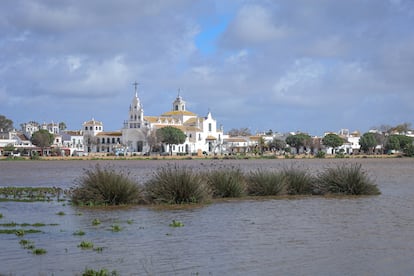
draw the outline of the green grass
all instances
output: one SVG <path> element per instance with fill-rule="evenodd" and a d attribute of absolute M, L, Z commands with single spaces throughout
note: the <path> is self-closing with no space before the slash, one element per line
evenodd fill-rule
<path fill-rule="evenodd" d="M 210 190 L 201 176 L 190 168 L 168 165 L 158 169 L 153 176 L 145 185 L 148 201 L 152 203 L 163 204 L 174 204 L 197 203 L 202 203 L 208 201 L 211 196 Z"/>
<path fill-rule="evenodd" d="M 313 190 L 314 178 L 305 170 L 292 167 L 283 170 L 283 174 L 286 182 L 287 188 L 287 193 L 290 195 L 304 195 L 311 194 Z"/>
<path fill-rule="evenodd" d="M 77 186 L 72 191 L 72 200 L 75 205 L 111 205 L 132 204 L 140 202 L 142 199 L 141 190 L 138 184 L 130 178 L 130 172 L 117 171 L 113 168 L 109 167 L 102 168 L 98 163 L 94 168 L 85 170 L 84 175 L 77 179 Z"/>
<path fill-rule="evenodd" d="M 83 241 L 77 246 L 80 247 L 82 249 L 93 249 L 94 245 L 92 242 L 88 241 Z"/>
<path fill-rule="evenodd" d="M 344 164 L 333 168 L 329 168 L 325 170 L 319 174 L 317 179 L 318 187 L 325 193 L 333 194 L 354 195 L 377 195 L 381 193 L 378 188 L 368 176 L 366 172 L 362 170 L 361 165 L 359 164 L 352 164 L 348 165 Z"/>
<path fill-rule="evenodd" d="M 171 227 L 183 227 L 184 225 L 182 222 L 174 220 L 172 220 L 172 222 L 168 225 Z"/>
<path fill-rule="evenodd" d="M 29 249 L 31 250 L 35 248 L 34 246 L 34 242 L 30 240 L 23 239 L 19 241 L 19 244 L 25 249 Z"/>
<path fill-rule="evenodd" d="M 230 167 L 232 168 L 224 168 L 212 170 L 206 173 L 205 176 L 209 185 L 213 192 L 213 196 L 218 198 L 233 197 L 243 197 L 246 193 L 246 182 L 245 177 L 243 173 L 240 168 Z"/>
<path fill-rule="evenodd" d="M 267 196 L 282 195 L 287 193 L 287 187 L 285 177 L 283 173 L 275 171 L 265 171 L 261 169 L 252 172 L 247 176 L 248 182 L 248 194 L 255 196 Z"/>
<path fill-rule="evenodd" d="M 78 230 L 74 232 L 73 235 L 80 236 L 86 235 L 85 234 L 85 232 L 81 230 Z"/>
<path fill-rule="evenodd" d="M 32 250 L 32 253 L 35 255 L 42 255 L 47 253 L 47 251 L 45 249 L 41 248 L 36 248 Z"/>
<path fill-rule="evenodd" d="M 117 224 L 113 224 L 112 226 L 111 224 L 111 231 L 114 232 L 120 232 L 122 230 L 121 226 Z"/>

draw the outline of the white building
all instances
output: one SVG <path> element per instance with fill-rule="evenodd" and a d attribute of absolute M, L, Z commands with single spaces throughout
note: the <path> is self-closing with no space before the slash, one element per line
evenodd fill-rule
<path fill-rule="evenodd" d="M 217 127 L 217 123 L 209 111 L 205 117 L 199 117 L 194 113 L 186 109 L 186 103 L 179 94 L 172 104 L 172 110 L 166 112 L 159 116 L 144 116 L 144 110 L 138 95 L 137 90 L 135 90 L 135 94 L 129 107 L 128 115 L 128 119 L 124 121 L 123 128 L 118 132 L 104 132 L 102 123 L 93 119 L 83 123 L 85 151 L 94 153 L 101 152 L 122 152 L 139 155 L 148 153 L 153 146 L 152 142 L 155 132 L 159 129 L 168 126 L 174 127 L 183 131 L 187 137 L 184 143 L 179 145 L 173 145 L 171 150 L 168 145 L 162 145 L 162 151 L 167 153 L 171 151 L 176 154 L 215 153 L 220 153 L 223 140 L 223 129 Z"/>

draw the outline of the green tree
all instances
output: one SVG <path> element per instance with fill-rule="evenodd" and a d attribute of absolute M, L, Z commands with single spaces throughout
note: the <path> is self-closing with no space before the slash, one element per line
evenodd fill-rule
<path fill-rule="evenodd" d="M 44 148 L 48 147 L 53 143 L 54 139 L 54 135 L 49 132 L 50 131 L 43 129 L 37 130 L 39 131 L 34 132 L 31 138 L 32 143 L 37 146 L 41 148 L 43 155 L 43 152 Z"/>
<path fill-rule="evenodd" d="M 373 133 L 367 132 L 369 133 L 364 133 L 360 138 L 359 143 L 362 150 L 367 153 L 373 153 L 375 150 L 375 148 L 378 144 L 378 140 L 377 142 L 375 133 Z"/>
<path fill-rule="evenodd" d="M 4 116 L 5 115 L 0 115 L 0 133 L 1 137 L 3 138 L 7 138 L 1 134 L 7 133 L 13 130 L 13 121 Z"/>
<path fill-rule="evenodd" d="M 172 155 L 172 145 L 178 145 L 184 143 L 186 139 L 186 136 L 184 132 L 177 128 L 169 126 L 165 127 L 164 127 L 157 130 L 157 136 L 162 143 L 165 143 L 169 145 L 170 151 L 170 155 Z"/>
<path fill-rule="evenodd" d="M 286 147 L 286 142 L 282 140 L 275 138 L 273 140 L 268 143 L 268 147 L 271 149 L 278 150 L 276 151 L 284 150 Z"/>
<path fill-rule="evenodd" d="M 66 124 L 64 123 L 66 122 L 60 122 L 59 125 L 59 130 L 66 130 L 67 128 Z"/>
<path fill-rule="evenodd" d="M 397 135 L 389 135 L 391 136 L 387 137 L 385 144 L 385 150 L 388 152 L 392 150 L 401 150 L 400 141 Z"/>
<path fill-rule="evenodd" d="M 324 136 L 322 140 L 323 145 L 327 146 L 328 147 L 332 147 L 334 150 L 335 151 L 337 147 L 339 147 L 343 145 L 344 141 L 344 139 L 340 137 L 340 136 L 336 134 L 331 133 Z"/>
<path fill-rule="evenodd" d="M 286 143 L 292 147 L 293 147 L 296 149 L 296 153 L 299 153 L 300 148 L 303 147 L 310 145 L 312 139 L 311 138 L 308 134 L 300 133 L 299 134 L 291 135 L 289 135 L 286 139 Z"/>

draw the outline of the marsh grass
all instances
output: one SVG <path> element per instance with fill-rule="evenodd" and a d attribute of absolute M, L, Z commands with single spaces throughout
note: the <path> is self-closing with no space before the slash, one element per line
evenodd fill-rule
<path fill-rule="evenodd" d="M 211 193 L 203 178 L 196 172 L 186 167 L 180 167 L 176 165 L 169 165 L 157 169 L 153 176 L 145 185 L 148 201 L 153 203 L 162 204 L 166 203 L 171 204 L 204 203 L 210 199 Z"/>
<path fill-rule="evenodd" d="M 82 249 L 93 249 L 94 245 L 92 242 L 88 241 L 81 241 L 81 243 L 77 246 L 80 247 Z"/>
<path fill-rule="evenodd" d="M 45 249 L 41 248 L 36 248 L 32 250 L 32 253 L 35 255 L 42 255 L 47 253 L 47 251 Z"/>
<path fill-rule="evenodd" d="M 110 273 L 107 269 L 93 270 L 95 269 L 86 268 L 84 272 L 83 271 L 82 276 L 117 276 L 119 275 L 115 270 L 111 272 Z"/>
<path fill-rule="evenodd" d="M 78 230 L 74 232 L 73 235 L 80 236 L 86 235 L 85 234 L 85 232 L 81 230 Z"/>
<path fill-rule="evenodd" d="M 86 169 L 84 175 L 76 180 L 77 186 L 73 189 L 71 194 L 73 203 L 77 205 L 117 205 L 138 203 L 142 199 L 141 190 L 138 184 L 132 180 L 129 172 L 115 170 L 113 167 L 106 167 L 102 168 L 98 163 L 93 169 Z"/>
<path fill-rule="evenodd" d="M 289 168 L 285 168 L 283 171 L 284 178 L 286 182 L 287 188 L 287 193 L 290 195 L 305 195 L 313 193 L 314 177 L 305 170 L 292 167 Z"/>
<path fill-rule="evenodd" d="M 378 188 L 363 170 L 360 164 L 351 164 L 349 165 L 343 164 L 336 167 L 326 169 L 318 175 L 317 182 L 320 189 L 325 193 L 335 194 L 354 195 L 377 195 L 381 193 Z"/>
<path fill-rule="evenodd" d="M 111 231 L 114 232 L 118 232 L 122 231 L 122 227 L 121 226 L 117 224 L 113 224 L 112 226 L 111 224 Z"/>
<path fill-rule="evenodd" d="M 59 201 L 66 200 L 67 191 L 57 187 L 0 187 L 0 201 L 9 201 L 24 202 L 47 201 L 52 201 L 54 200 Z"/>
<path fill-rule="evenodd" d="M 101 221 L 97 218 L 96 218 L 92 220 L 92 225 L 96 226 L 97 225 L 101 224 Z"/>
<path fill-rule="evenodd" d="M 168 225 L 171 227 L 183 227 L 184 225 L 182 222 L 174 220 L 172 220 L 172 222 Z"/>
<path fill-rule="evenodd" d="M 246 195 L 246 188 L 247 188 L 245 176 L 240 168 L 232 167 L 228 168 L 225 167 L 213 170 L 212 170 L 204 174 L 204 176 L 207 180 L 207 182 L 213 192 L 213 196 L 218 198 L 229 197 L 241 197 Z"/>
<path fill-rule="evenodd" d="M 260 169 L 251 172 L 247 177 L 248 181 L 247 189 L 249 195 L 256 196 L 268 196 L 281 195 L 286 194 L 287 188 L 285 177 L 282 172 L 274 171 L 268 171 Z"/>

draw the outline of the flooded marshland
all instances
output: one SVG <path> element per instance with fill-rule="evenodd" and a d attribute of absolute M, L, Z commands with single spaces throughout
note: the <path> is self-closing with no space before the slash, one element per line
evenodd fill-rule
<path fill-rule="evenodd" d="M 1 224 L 13 222 L 20 224 L 27 223 L 26 229 L 39 229 L 41 233 L 28 233 L 21 237 L 11 234 L 0 234 L 0 275 L 81 275 L 86 268 L 114 270 L 120 275 L 341 275 L 408 275 L 413 273 L 414 241 L 414 159 L 342 159 L 328 160 L 304 159 L 290 160 L 187 160 L 177 161 L 155 160 L 91 161 L 26 161 L 0 162 L 0 186 L 59 187 L 65 189 L 72 187 L 76 178 L 83 174 L 83 168 L 89 168 L 97 163 L 110 165 L 129 171 L 140 183 L 144 183 L 158 167 L 174 162 L 199 170 L 215 168 L 222 166 L 236 166 L 248 171 L 258 168 L 281 169 L 292 166 L 307 169 L 313 173 L 343 162 L 359 163 L 381 190 L 382 195 L 369 197 L 309 197 L 256 200 L 251 199 L 222 201 L 201 207 L 176 210 L 160 210 L 144 206 L 117 208 L 84 208 L 71 206 L 68 202 L 0 202 Z M 35 255 L 18 243 L 21 239 L 31 240 L 36 247 L 45 249 L 47 254 Z M 95 249 L 83 249 L 79 246 L 82 241 L 92 242 Z M 169 227 L 173 220 L 183 222 L 183 227 Z M 35 223 L 44 223 L 42 227 L 34 227 Z M 101 224 L 92 225 L 96 218 Z M 113 231 L 116 224 L 121 231 Z M 73 235 L 82 230 L 84 235 Z"/>

